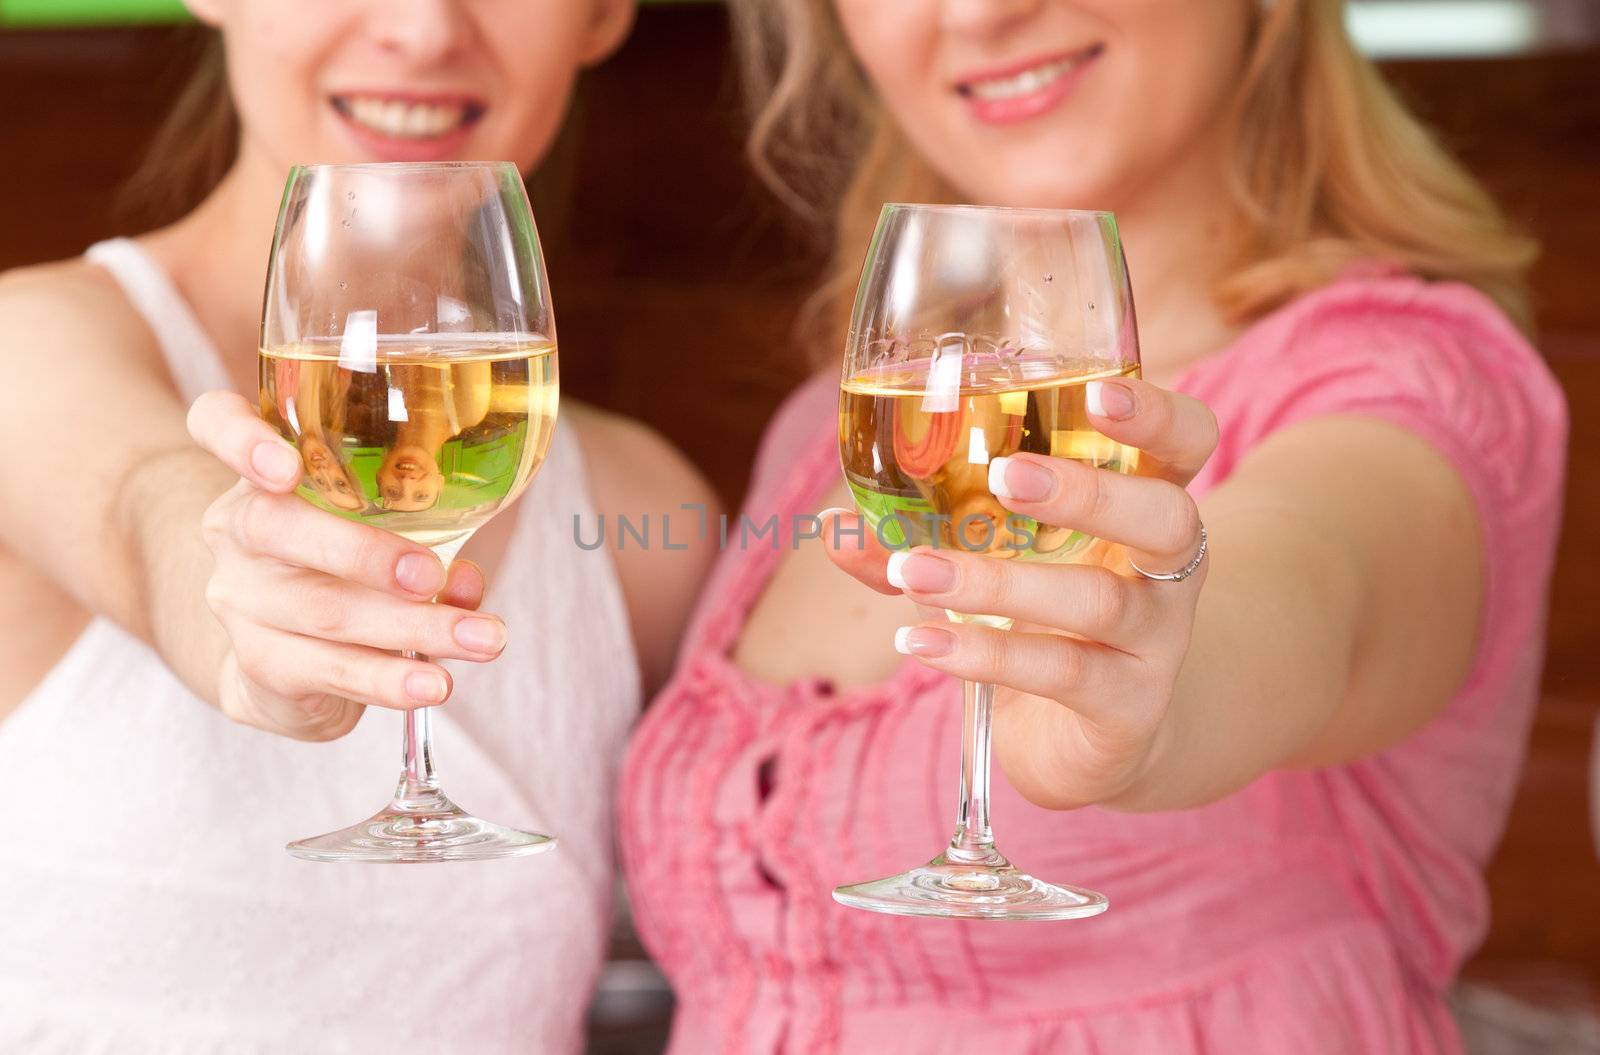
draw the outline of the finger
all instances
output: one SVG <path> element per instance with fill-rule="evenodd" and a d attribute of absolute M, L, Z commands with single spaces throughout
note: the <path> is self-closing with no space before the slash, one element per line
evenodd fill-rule
<path fill-rule="evenodd" d="M 431 657 L 486 661 L 498 656 L 506 644 L 506 627 L 498 617 L 419 600 L 408 600 L 314 572 L 297 571 L 264 583 L 258 578 L 237 584 L 225 571 L 216 576 L 217 586 L 207 593 L 213 608 L 230 627 L 240 620 L 306 637 L 391 651 L 411 651 Z"/>
<path fill-rule="evenodd" d="M 935 669 L 967 681 L 995 684 L 1060 702 L 1093 723 L 1116 717 L 1124 694 L 1125 672 L 1140 661 L 1115 651 L 1057 634 L 1016 632 L 972 624 L 926 622 L 896 630 L 895 649 Z"/>
<path fill-rule="evenodd" d="M 883 544 L 873 529 L 856 513 L 838 508 L 829 508 L 818 515 L 822 523 L 822 537 L 829 556 L 839 568 L 880 593 L 896 594 L 902 591 L 887 580 L 887 564 L 892 551 Z"/>
<path fill-rule="evenodd" d="M 236 654 L 230 651 L 225 658 L 219 676 L 219 709 L 230 719 L 271 733 L 303 741 L 324 742 L 342 737 L 355 727 L 365 709 L 364 705 L 341 697 L 326 695 L 309 699 L 288 700 L 256 684 L 240 670 Z"/>
<path fill-rule="evenodd" d="M 284 441 L 259 415 L 254 407 L 236 392 L 213 391 L 202 394 L 191 406 L 187 416 L 188 431 L 193 439 L 232 470 L 262 489 L 277 493 L 293 491 L 301 479 L 301 459 L 294 447 Z"/>
<path fill-rule="evenodd" d="M 318 571 L 377 590 L 420 599 L 430 599 L 446 585 L 446 572 L 438 558 L 427 548 L 376 527 L 335 517 L 292 495 L 276 495 L 257 491 L 248 493 L 220 513 L 234 542 L 248 554 L 270 557 L 288 564 Z"/>
<path fill-rule="evenodd" d="M 446 584 L 436 597 L 439 603 L 466 610 L 475 610 L 481 605 L 486 589 L 486 582 L 482 571 L 473 561 L 459 559 L 448 567 Z"/>
<path fill-rule="evenodd" d="M 1023 453 L 991 461 L 988 484 L 1007 509 L 1047 525 L 1066 527 L 1127 546 L 1139 561 L 1153 560 L 1157 567 L 1166 567 L 1180 555 L 1179 568 L 1194 553 L 1199 533 L 1199 514 L 1193 499 L 1178 485 L 1165 480 L 1120 474 L 1075 461 Z"/>
<path fill-rule="evenodd" d="M 220 693 L 220 709 L 231 719 L 274 734 L 311 742 L 325 742 L 340 738 L 355 728 L 366 708 L 364 704 L 331 695 L 289 700 L 258 685 L 238 670 L 232 652 L 228 661 L 233 664 Z"/>
<path fill-rule="evenodd" d="M 1156 599 L 1125 577 L 1097 565 L 1052 564 L 999 560 L 956 550 L 932 550 L 925 547 L 892 555 L 888 561 L 887 578 L 917 603 L 959 612 L 982 612 L 1072 633 L 1131 654 L 1146 651 L 1157 641 L 1151 631 L 1159 625 Z"/>
<path fill-rule="evenodd" d="M 277 698 L 280 713 L 286 703 L 309 705 L 326 695 L 362 704 L 404 710 L 444 703 L 452 690 L 452 681 L 446 669 L 428 661 L 397 656 L 371 648 L 325 641 L 267 628 L 256 628 L 250 632 L 232 634 L 240 674 L 259 691 Z"/>
<path fill-rule="evenodd" d="M 1143 475 L 1160 477 L 1182 485 L 1188 483 L 1206 463 L 1218 443 L 1218 428 L 1212 411 L 1201 401 L 1133 377 L 1090 382 L 1086 387 L 1086 401 L 1092 423 L 1103 435 L 1141 450 L 1140 470 Z"/>

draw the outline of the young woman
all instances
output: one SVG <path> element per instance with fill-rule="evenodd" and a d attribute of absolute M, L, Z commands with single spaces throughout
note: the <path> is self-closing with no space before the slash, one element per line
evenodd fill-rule
<path fill-rule="evenodd" d="M 255 493 L 188 440 L 184 416 L 196 394 L 195 423 L 252 421 L 263 265 L 286 172 L 292 163 L 504 158 L 532 168 L 557 130 L 577 71 L 612 51 L 632 21 L 627 0 L 513 0 L 319 3 L 308 0 L 193 0 L 194 14 L 220 29 L 238 124 L 236 159 L 199 208 L 167 228 L 93 247 L 84 257 L 0 277 L 0 367 L 15 398 L 0 422 L 7 458 L 0 472 L 0 764 L 13 800 L 11 833 L 0 843 L 0 898 L 8 908 L 0 950 L 0 1049 L 67 1051 L 574 1051 L 605 946 L 611 894 L 610 784 L 642 687 L 663 677 L 704 559 L 699 550 L 612 555 L 571 545 L 572 518 L 709 498 L 705 486 L 671 449 L 639 427 L 567 404 L 548 459 L 523 503 L 494 520 L 448 575 L 426 549 L 321 513 L 294 495 Z M 360 715 L 366 703 L 402 708 L 441 701 L 452 689 L 445 669 L 348 643 L 358 641 L 446 658 L 500 663 L 456 672 L 465 700 L 441 712 L 440 736 L 451 793 L 488 817 L 559 833 L 560 851 L 537 860 L 408 869 L 318 866 L 288 858 L 282 844 L 369 815 L 393 775 L 397 723 Z M 270 434 L 244 451 L 251 472 L 287 492 L 302 473 L 296 453 Z M 203 136 L 170 134 L 161 179 L 182 180 L 186 153 L 204 154 Z M 497 618 L 474 615 L 484 577 L 498 567 Z M 312 464 L 318 485 L 338 491 L 338 464 Z M 365 599 L 365 622 L 342 618 L 353 596 Z"/>
<path fill-rule="evenodd" d="M 836 273 L 821 295 L 830 360 L 873 222 L 884 200 L 1116 210 L 1133 272 L 1145 379 L 1102 383 L 1089 400 L 1098 430 L 1144 450 L 1144 475 L 1129 478 L 1050 458 L 1018 455 L 990 473 L 990 489 L 1008 510 L 1122 543 L 1138 566 L 1157 574 L 1198 567 L 1185 581 L 1154 581 L 1118 567 L 1023 564 L 949 550 L 890 555 L 850 537 L 726 553 L 688 635 L 680 669 L 633 738 L 621 793 L 623 851 L 640 931 L 677 990 L 673 1052 L 1458 1052 L 1444 991 L 1487 922 L 1482 870 L 1504 820 L 1536 694 L 1543 614 L 1561 491 L 1565 420 L 1562 397 L 1525 337 L 1527 244 L 1509 233 L 1488 198 L 1407 113 L 1345 39 L 1339 0 L 734 0 L 757 105 L 753 153 L 791 201 L 834 219 Z M 997 683 L 995 813 L 1005 852 L 1028 871 L 1109 893 L 1111 912 L 1088 921 L 1010 924 L 908 920 L 837 907 L 829 889 L 923 863 L 948 835 L 962 709 L 954 676 Z M 837 464 L 837 360 L 780 412 L 761 451 L 747 512 L 756 522 L 850 504 Z M 1016 632 L 945 622 L 943 608 L 1014 616 Z M 827 567 L 829 558 L 883 595 L 875 597 Z"/>

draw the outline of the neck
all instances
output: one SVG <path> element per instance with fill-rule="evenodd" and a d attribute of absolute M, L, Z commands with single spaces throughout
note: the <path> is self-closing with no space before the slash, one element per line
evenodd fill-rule
<path fill-rule="evenodd" d="M 1239 329 L 1222 318 L 1213 302 L 1210 290 L 1224 268 L 1234 224 L 1221 165 L 1197 153 L 1189 163 L 1166 174 L 1161 180 L 1124 199 L 1117 211 L 1135 294 L 1144 377 L 1166 385 L 1188 366 L 1227 345 L 1237 334 Z"/>
<path fill-rule="evenodd" d="M 145 236 L 143 242 L 169 273 L 220 352 L 225 365 L 236 377 L 249 375 L 258 343 L 262 291 L 275 218 L 286 172 L 256 155 L 246 144 L 234 165 L 200 205 L 174 224 Z"/>

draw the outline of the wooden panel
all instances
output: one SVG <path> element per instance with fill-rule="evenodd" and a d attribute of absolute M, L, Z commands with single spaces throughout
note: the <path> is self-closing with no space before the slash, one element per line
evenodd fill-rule
<path fill-rule="evenodd" d="M 1600 704 L 1600 613 L 1593 600 L 1600 587 L 1600 344 L 1600 300 L 1594 292 L 1600 277 L 1600 199 L 1595 192 L 1600 163 L 1600 52 L 1496 62 L 1406 63 L 1388 69 L 1410 101 L 1441 128 L 1448 140 L 1488 182 L 1515 217 L 1539 238 L 1545 251 L 1534 275 L 1542 347 L 1567 392 L 1572 415 L 1568 493 L 1550 617 L 1544 692 L 1531 741 L 1528 762 L 1502 846 L 1488 873 L 1493 909 L 1492 931 L 1467 973 L 1537 999 L 1567 1003 L 1578 997 L 1600 1008 L 1600 913 L 1592 908 L 1600 880 L 1589 801 L 1589 762 Z"/>

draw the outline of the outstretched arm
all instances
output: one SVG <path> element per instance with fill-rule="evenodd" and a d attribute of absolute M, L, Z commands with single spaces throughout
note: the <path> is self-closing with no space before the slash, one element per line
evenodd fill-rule
<path fill-rule="evenodd" d="M 1183 582 L 1149 581 L 1123 561 L 1109 567 L 1002 562 L 946 549 L 890 559 L 881 548 L 834 547 L 838 564 L 877 589 L 898 590 L 929 607 L 1002 614 L 1017 620 L 1015 632 L 930 620 L 901 636 L 914 656 L 942 672 L 1003 686 L 996 708 L 995 754 L 1018 790 L 1040 805 L 1061 808 L 1097 803 L 1133 810 L 1177 809 L 1214 801 L 1275 767 L 1337 763 L 1385 748 L 1424 724 L 1447 704 L 1469 669 L 1481 600 L 1481 550 L 1470 494 L 1450 464 L 1430 445 L 1389 423 L 1354 417 L 1321 417 L 1290 426 L 1266 440 L 1198 507 L 1183 488 L 1213 452 L 1217 430 L 1208 409 L 1193 399 L 1130 379 L 1104 401 L 1118 416 L 1096 415 L 1098 430 L 1144 451 L 1153 474 L 1130 477 L 1059 459 L 1019 454 L 990 478 L 1007 510 L 1121 543 L 1140 568 L 1161 573 L 1184 567 L 1197 551 L 1200 523 L 1207 525 L 1209 557 Z"/>
<path fill-rule="evenodd" d="M 7 407 L 0 421 L 0 495 L 8 515 L 0 519 L 0 542 L 41 570 L 88 609 L 111 619 L 158 648 L 183 680 L 202 695 L 211 696 L 225 640 L 202 600 L 209 560 L 199 536 L 199 518 L 208 503 L 233 483 L 234 476 L 194 446 L 184 430 L 184 407 L 172 389 L 153 339 L 107 275 L 86 264 L 72 262 L 11 273 L 0 279 L 0 371 L 6 379 Z"/>
<path fill-rule="evenodd" d="M 348 731 L 365 703 L 417 706 L 404 687 L 409 674 L 447 680 L 443 669 L 345 645 L 334 606 L 335 572 L 356 579 L 394 605 L 388 648 L 412 648 L 445 658 L 492 658 L 457 645 L 451 632 L 481 597 L 481 576 L 465 565 L 451 577 L 444 606 L 425 602 L 446 578 L 431 552 L 376 529 L 341 521 L 290 495 L 300 475 L 299 459 L 239 395 L 216 395 L 199 403 L 197 422 L 223 461 L 197 446 L 186 430 L 186 409 L 172 388 L 153 338 L 108 277 L 89 265 L 74 263 L 9 274 L 0 280 L 0 366 L 11 396 L 0 422 L 1 543 L 22 555 L 87 607 L 149 642 L 191 690 L 237 719 L 295 737 L 320 739 Z M 253 679 L 223 623 L 259 618 L 282 637 L 244 635 L 264 673 Z M 284 599 L 270 584 L 294 583 L 283 612 L 252 607 Z M 402 557 L 418 577 L 399 580 Z"/>

